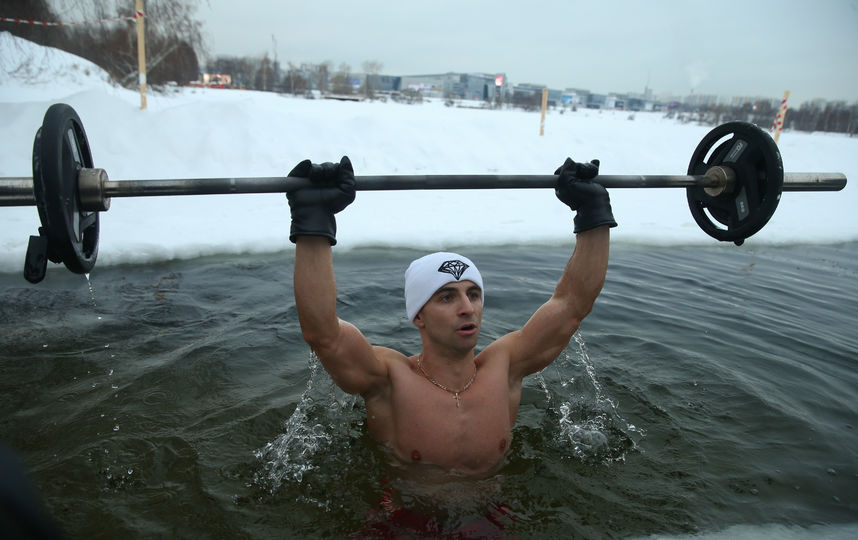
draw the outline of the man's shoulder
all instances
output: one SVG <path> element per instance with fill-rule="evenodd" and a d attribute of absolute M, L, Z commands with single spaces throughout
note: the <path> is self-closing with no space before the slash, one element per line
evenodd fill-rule
<path fill-rule="evenodd" d="M 379 397 L 382 401 L 390 399 L 390 391 L 395 382 L 400 380 L 406 373 L 412 371 L 411 364 L 412 357 L 407 356 L 397 350 L 386 347 L 377 346 L 373 346 L 373 352 L 380 363 L 384 366 L 387 376 L 383 384 L 377 386 L 363 396 L 367 404 L 371 401 L 378 402 Z"/>
<path fill-rule="evenodd" d="M 511 351 L 516 345 L 516 341 L 519 331 L 515 331 L 504 335 L 487 345 L 478 355 L 487 359 L 498 357 L 508 357 Z"/>
<path fill-rule="evenodd" d="M 509 373 L 510 368 L 516 345 L 515 332 L 502 336 L 488 345 L 481 351 L 477 355 L 475 359 L 479 369 L 501 370 Z"/>
<path fill-rule="evenodd" d="M 373 346 L 373 351 L 377 358 L 389 366 L 394 364 L 407 363 L 409 357 L 399 351 L 387 347 Z"/>
<path fill-rule="evenodd" d="M 373 350 L 376 355 L 380 357 L 394 357 L 407 358 L 404 354 L 394 349 L 386 347 L 373 345 Z"/>

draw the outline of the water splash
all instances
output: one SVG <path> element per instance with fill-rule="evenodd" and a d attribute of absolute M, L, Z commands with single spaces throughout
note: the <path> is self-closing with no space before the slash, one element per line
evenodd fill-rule
<path fill-rule="evenodd" d="M 585 342 L 580 333 L 576 333 L 570 346 L 553 364 L 538 374 L 536 379 L 546 397 L 549 415 L 544 429 L 561 449 L 570 452 L 573 457 L 586 462 L 603 462 L 623 461 L 628 452 L 635 449 L 646 431 L 628 422 L 620 415 L 617 402 L 610 397 L 598 379 L 596 369 L 588 354 Z"/>
<path fill-rule="evenodd" d="M 284 423 L 283 432 L 274 440 L 254 452 L 254 456 L 262 462 L 262 468 L 254 474 L 254 483 L 272 494 L 278 490 L 283 483 L 306 483 L 308 474 L 315 471 L 338 470 L 330 467 L 328 462 L 333 459 L 349 460 L 349 437 L 355 435 L 349 430 L 352 424 L 362 425 L 363 412 L 355 410 L 358 398 L 347 394 L 335 386 L 315 355 L 311 353 L 308 364 L 310 374 L 307 384 L 292 415 Z"/>
<path fill-rule="evenodd" d="M 89 273 L 85 273 L 84 276 L 87 283 L 90 296 L 90 303 L 93 308 L 97 308 L 97 305 L 95 293 L 92 281 Z"/>

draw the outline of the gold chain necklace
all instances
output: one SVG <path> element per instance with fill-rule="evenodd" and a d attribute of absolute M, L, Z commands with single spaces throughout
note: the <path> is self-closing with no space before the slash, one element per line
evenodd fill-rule
<path fill-rule="evenodd" d="M 470 379 L 460 391 L 453 390 L 438 382 L 427 374 L 422 367 L 421 363 L 422 361 L 423 353 L 421 352 L 417 359 L 417 368 L 426 379 L 434 385 L 444 390 L 449 393 L 453 394 L 458 408 L 460 407 L 460 403 L 459 394 L 464 392 L 471 386 L 475 379 L 477 372 L 476 364 L 474 364 L 474 371 Z"/>

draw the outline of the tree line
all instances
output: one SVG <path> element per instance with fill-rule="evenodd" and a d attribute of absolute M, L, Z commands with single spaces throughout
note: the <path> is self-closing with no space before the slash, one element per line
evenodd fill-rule
<path fill-rule="evenodd" d="M 804 103 L 800 108 L 787 111 L 785 123 L 785 128 L 794 129 L 802 131 L 811 131 L 847 133 L 851 136 L 858 134 L 858 103 L 847 105 L 844 101 L 824 104 Z"/>
<path fill-rule="evenodd" d="M 811 132 L 821 132 L 844 133 L 853 136 L 858 134 L 858 103 L 848 104 L 842 101 L 832 102 L 815 101 L 802 103 L 797 109 L 788 107 L 783 124 L 783 129 Z M 702 123 L 714 125 L 732 121 L 743 121 L 753 123 L 767 129 L 772 125 L 779 111 L 779 106 L 775 106 L 771 101 L 761 100 L 753 103 L 748 102 L 738 106 L 719 105 L 697 106 L 681 106 L 676 113 L 688 120 L 696 120 Z"/>
<path fill-rule="evenodd" d="M 297 64 L 289 61 L 284 69 L 266 53 L 260 57 L 221 56 L 209 62 L 206 67 L 208 74 L 230 74 L 232 87 L 255 90 L 297 95 L 304 95 L 311 90 L 342 95 L 361 95 L 370 99 L 374 98 L 377 90 L 373 84 L 373 76 L 382 73 L 383 63 L 376 61 L 367 61 L 362 64 L 364 77 L 361 85 L 357 87 L 352 82 L 358 76 L 349 64 L 342 63 L 335 69 L 332 61 L 326 61 L 316 64 Z"/>

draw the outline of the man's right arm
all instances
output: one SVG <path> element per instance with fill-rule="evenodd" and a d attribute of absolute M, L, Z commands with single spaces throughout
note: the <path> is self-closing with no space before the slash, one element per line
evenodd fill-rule
<path fill-rule="evenodd" d="M 387 368 L 365 337 L 352 325 L 339 319 L 336 312 L 336 286 L 333 267 L 331 246 L 336 244 L 336 223 L 334 215 L 353 201 L 355 194 L 355 183 L 353 169 L 347 157 L 343 157 L 339 164 L 327 163 L 316 165 L 307 160 L 300 162 L 288 175 L 309 178 L 312 183 L 310 187 L 291 192 L 287 195 L 291 212 L 290 240 L 296 243 L 294 278 L 295 298 L 303 337 L 314 351 L 336 384 L 346 392 L 365 395 L 387 383 Z"/>
<path fill-rule="evenodd" d="M 386 383 L 387 379 L 387 367 L 377 356 L 373 347 L 357 328 L 351 324 L 338 318 L 336 311 L 336 286 L 332 261 L 332 252 L 329 239 L 319 236 L 299 236 L 296 240 L 296 250 L 294 276 L 294 288 L 296 304 L 303 337 L 316 354 L 336 384 L 346 392 L 353 394 L 366 394 Z"/>

